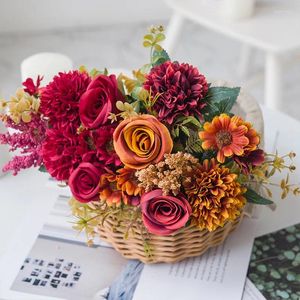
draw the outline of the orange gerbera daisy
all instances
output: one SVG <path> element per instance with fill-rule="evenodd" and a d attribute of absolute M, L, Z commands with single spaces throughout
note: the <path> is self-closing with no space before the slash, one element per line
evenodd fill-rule
<path fill-rule="evenodd" d="M 251 124 L 243 121 L 240 117 L 236 116 L 231 117 L 226 114 L 222 114 L 213 118 L 212 122 L 207 122 L 204 124 L 203 131 L 199 132 L 199 136 L 202 141 L 202 146 L 204 150 L 212 149 L 218 151 L 217 155 L 217 159 L 220 163 L 224 162 L 226 157 L 230 157 L 234 155 L 238 156 L 242 156 L 246 150 L 248 151 L 252 151 L 256 149 L 259 142 L 259 138 L 257 132 L 253 129 Z"/>
<path fill-rule="evenodd" d="M 127 205 L 138 205 L 139 203 L 140 197 L 143 192 L 143 188 L 139 187 L 134 174 L 136 171 L 125 167 L 118 170 L 116 174 L 112 173 L 106 173 L 101 176 L 100 183 L 100 200 L 105 201 L 110 205 L 114 205 L 119 206 L 122 202 Z"/>
<path fill-rule="evenodd" d="M 216 164 L 214 159 L 210 161 L 208 160 L 204 161 L 203 165 L 193 172 L 194 180 L 184 183 L 184 188 L 187 196 L 192 208 L 192 223 L 199 227 L 201 229 L 205 229 L 212 231 L 223 226 L 226 222 L 235 220 L 240 214 L 241 210 L 247 201 L 243 195 L 245 193 L 246 189 L 237 182 L 237 175 L 229 172 L 231 171 L 227 168 Z"/>

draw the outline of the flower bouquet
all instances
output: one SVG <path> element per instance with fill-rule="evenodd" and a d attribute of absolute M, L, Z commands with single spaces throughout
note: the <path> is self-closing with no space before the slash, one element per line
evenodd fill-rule
<path fill-rule="evenodd" d="M 88 71 L 84 66 L 76 70 L 57 74 L 49 84 L 41 87 L 42 76 L 34 80 L 29 78 L 11 99 L 1 101 L 2 119 L 7 127 L 14 129 L 13 133 L 0 134 L 0 143 L 11 145 L 11 150 L 21 149 L 21 154 L 16 156 L 4 166 L 4 171 L 12 171 L 16 175 L 21 169 L 38 166 L 40 171 L 46 171 L 54 178 L 65 183 L 70 187 L 73 197 L 70 201 L 73 214 L 76 218 L 74 228 L 86 231 L 89 244 L 97 235 L 109 242 L 126 257 L 139 259 L 145 262 L 172 262 L 191 256 L 200 255 L 212 246 L 220 244 L 242 219 L 246 204 L 268 205 L 273 202 L 269 199 L 272 195 L 268 186 L 271 176 L 284 169 L 292 171 L 295 166 L 285 161 L 294 158 L 294 153 L 281 157 L 276 154 L 266 154 L 260 147 L 261 137 L 252 124 L 231 112 L 241 90 L 237 88 L 211 86 L 197 68 L 189 64 L 172 61 L 160 44 L 165 39 L 163 27 L 151 27 L 142 44 L 150 50 L 150 62 L 134 72 L 132 79 L 122 74 L 117 75 L 95 69 Z M 299 194 L 299 187 L 289 184 L 288 177 L 278 185 L 282 190 L 283 199 L 290 190 L 295 194 Z"/>

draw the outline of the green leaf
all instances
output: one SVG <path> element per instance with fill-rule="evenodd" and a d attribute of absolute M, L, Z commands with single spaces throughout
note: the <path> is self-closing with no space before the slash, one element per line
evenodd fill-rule
<path fill-rule="evenodd" d="M 140 71 L 144 74 L 148 74 L 150 71 L 152 67 L 152 64 L 147 64 L 143 65 L 140 69 Z"/>
<path fill-rule="evenodd" d="M 156 44 L 155 43 L 154 48 L 155 50 L 161 52 L 163 49 L 160 45 Z"/>
<path fill-rule="evenodd" d="M 238 87 L 233 88 L 225 87 L 210 87 L 204 101 L 206 101 L 208 105 L 204 108 L 202 112 L 203 112 L 205 121 L 211 121 L 214 117 L 223 113 L 230 115 L 230 112 L 233 106 L 234 105 L 239 94 L 240 88 Z"/>
<path fill-rule="evenodd" d="M 38 171 L 46 173 L 48 172 L 45 166 L 43 165 L 41 165 L 38 170 Z"/>
<path fill-rule="evenodd" d="M 152 65 L 155 66 L 159 65 L 167 61 L 170 61 L 170 58 L 168 54 L 165 50 L 162 49 L 161 51 L 154 50 L 152 56 Z"/>
<path fill-rule="evenodd" d="M 236 101 L 235 99 L 225 99 L 227 100 L 223 100 L 220 102 L 215 104 L 218 111 L 218 115 L 222 114 L 223 113 L 229 114 L 232 108 Z"/>
<path fill-rule="evenodd" d="M 119 74 L 118 78 L 117 76 L 117 83 L 119 91 L 124 95 L 126 94 L 125 92 L 124 85 L 122 77 L 122 74 Z"/>
<path fill-rule="evenodd" d="M 287 250 L 289 251 L 286 251 L 283 253 L 286 258 L 290 260 L 293 260 L 295 257 L 295 253 L 293 251 Z"/>
<path fill-rule="evenodd" d="M 175 137 L 178 137 L 179 135 L 179 127 L 178 126 L 174 129 L 175 135 Z"/>
<path fill-rule="evenodd" d="M 146 40 L 143 42 L 143 46 L 147 48 L 152 46 L 152 43 Z"/>
<path fill-rule="evenodd" d="M 147 41 L 153 42 L 154 38 L 153 35 L 149 34 L 147 34 L 144 36 L 144 40 L 149 40 Z"/>
<path fill-rule="evenodd" d="M 165 40 L 165 35 L 163 33 L 159 33 L 156 35 L 155 42 L 156 43 L 158 43 L 164 40 Z"/>
<path fill-rule="evenodd" d="M 247 190 L 245 194 L 244 195 L 249 203 L 257 204 L 262 205 L 269 205 L 273 203 L 274 202 L 270 200 L 266 198 L 265 198 L 258 194 L 253 190 L 251 188 L 247 188 Z"/>
<path fill-rule="evenodd" d="M 93 68 L 90 72 L 90 76 L 93 77 L 95 77 L 100 74 L 102 74 L 104 73 L 100 71 L 95 68 Z"/>
<path fill-rule="evenodd" d="M 187 117 L 183 117 L 183 121 L 180 123 L 183 125 L 188 124 L 192 124 L 198 128 L 201 128 L 201 123 L 193 116 L 189 116 Z"/>
<path fill-rule="evenodd" d="M 267 268 L 266 265 L 262 264 L 261 264 L 257 266 L 258 271 L 265 273 L 263 272 L 267 272 Z"/>
<path fill-rule="evenodd" d="M 181 131 L 187 136 L 190 137 L 190 133 L 187 127 L 183 126 L 180 126 Z"/>
<path fill-rule="evenodd" d="M 280 279 L 281 277 L 280 273 L 279 272 L 275 270 L 271 270 L 270 274 L 271 276 L 272 277 L 276 279 Z"/>
<path fill-rule="evenodd" d="M 190 131 L 190 136 L 187 140 L 185 150 L 189 153 L 193 154 L 194 153 L 202 153 L 203 151 L 201 144 L 202 144 L 197 132 L 193 131 Z"/>
<path fill-rule="evenodd" d="M 228 87 L 210 87 L 207 94 L 205 98 L 214 103 L 218 103 L 224 100 L 232 100 L 235 102 L 239 94 L 241 88 L 237 87 L 232 88 Z"/>

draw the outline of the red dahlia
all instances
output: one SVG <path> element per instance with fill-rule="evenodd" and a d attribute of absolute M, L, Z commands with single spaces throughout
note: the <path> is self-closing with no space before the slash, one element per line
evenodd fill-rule
<path fill-rule="evenodd" d="M 65 181 L 69 179 L 70 175 L 78 166 L 80 164 L 85 153 L 89 151 L 88 145 L 86 141 L 86 133 L 85 131 L 80 134 L 76 133 L 76 128 L 71 125 L 67 126 L 59 124 L 57 128 L 47 129 L 46 134 L 46 138 L 43 143 L 42 148 L 42 152 L 43 162 L 46 168 L 50 175 L 60 181 Z M 62 126 L 64 127 L 62 130 Z"/>
<path fill-rule="evenodd" d="M 67 73 L 60 73 L 54 77 L 52 81 L 42 90 L 41 99 L 41 111 L 45 116 L 49 118 L 50 125 L 56 129 L 58 123 L 70 124 L 71 123 L 75 126 L 79 126 L 80 122 L 79 113 L 79 101 L 81 96 L 86 90 L 91 80 L 91 79 L 87 73 L 81 73 L 77 71 L 71 71 Z"/>
<path fill-rule="evenodd" d="M 198 115 L 199 119 L 202 117 L 201 110 L 207 105 L 203 100 L 208 90 L 208 85 L 205 77 L 198 70 L 198 69 L 188 64 L 180 64 L 176 62 L 172 62 L 168 61 L 158 66 L 154 67 L 148 75 L 143 87 L 155 95 L 159 93 L 160 95 L 154 105 L 154 110 L 157 111 L 159 120 L 167 122 L 168 124 L 172 124 L 173 120 L 178 116 Z"/>

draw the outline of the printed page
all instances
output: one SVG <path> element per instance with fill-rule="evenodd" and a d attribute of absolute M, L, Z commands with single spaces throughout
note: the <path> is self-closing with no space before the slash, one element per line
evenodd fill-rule
<path fill-rule="evenodd" d="M 247 278 L 246 281 L 243 296 L 242 300 L 266 300 L 266 299 L 260 292 L 252 282 Z"/>
<path fill-rule="evenodd" d="M 11 287 L 11 290 L 30 294 L 50 296 L 62 299 L 83 300 L 96 299 L 101 299 L 102 290 L 107 292 L 108 288 L 128 262 L 123 257 L 110 246 L 103 242 L 97 242 L 93 247 L 88 247 L 86 243 L 86 236 L 83 234 L 79 236 L 75 229 L 72 229 L 70 214 L 68 210 L 68 198 L 59 196 L 42 229 L 36 239 L 31 250 L 25 258 Z"/>
<path fill-rule="evenodd" d="M 254 236 L 256 222 L 253 220 L 245 219 L 237 230 L 231 234 L 223 244 L 217 247 L 212 248 L 206 253 L 200 257 L 190 258 L 174 264 L 163 264 L 145 265 L 133 299 L 136 300 L 153 300 L 151 299 L 162 300 L 168 299 L 177 300 L 186 299 L 193 300 L 206 299 L 215 300 L 219 300 L 221 294 L 223 300 L 240 300 L 242 297 Z"/>
<path fill-rule="evenodd" d="M 127 262 L 113 249 L 101 246 L 89 247 L 82 243 L 77 243 L 66 240 L 53 239 L 45 236 L 39 236 L 36 241 L 32 249 L 26 258 L 12 286 L 12 290 L 33 294 L 43 295 L 75 300 L 85 300 L 92 299 L 100 291 L 107 288 L 118 275 Z"/>

